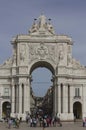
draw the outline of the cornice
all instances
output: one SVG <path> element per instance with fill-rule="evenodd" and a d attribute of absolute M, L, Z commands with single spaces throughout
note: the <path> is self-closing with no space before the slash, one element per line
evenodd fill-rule
<path fill-rule="evenodd" d="M 19 36 L 16 37 L 16 38 L 11 41 L 11 42 L 16 44 L 21 42 L 32 43 L 38 43 L 42 42 L 49 43 L 64 43 L 71 44 L 72 46 L 73 42 L 74 41 L 70 40 L 72 39 L 66 36 L 61 35 L 63 36 L 55 36 L 57 35 L 53 36 L 49 35 L 39 36 L 41 35 L 37 36 L 39 35 L 35 36 L 23 35 Z"/>
<path fill-rule="evenodd" d="M 74 75 L 70 74 L 72 75 L 66 74 L 59 74 L 54 76 L 57 78 L 61 78 L 74 79 L 86 79 L 86 76 L 82 76 L 84 75 L 80 76 L 78 75 Z"/>
<path fill-rule="evenodd" d="M 27 74 L 17 74 L 15 75 L 11 75 L 10 78 L 22 78 L 20 77 L 29 78 L 31 77 Z"/>

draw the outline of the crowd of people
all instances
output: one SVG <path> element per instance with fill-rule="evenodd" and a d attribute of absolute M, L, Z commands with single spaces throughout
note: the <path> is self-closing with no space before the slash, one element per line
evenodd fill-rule
<path fill-rule="evenodd" d="M 19 128 L 20 122 L 21 122 L 21 118 L 19 119 L 18 117 L 12 118 L 14 117 L 9 117 L 5 119 L 5 121 L 8 125 L 9 130 L 10 129 L 12 125 L 14 128 Z"/>
<path fill-rule="evenodd" d="M 33 115 L 27 114 L 26 117 L 26 123 L 28 126 L 29 127 L 38 127 L 36 126 L 40 127 L 44 127 L 42 128 L 49 127 L 54 127 L 58 126 L 62 127 L 62 123 L 60 119 L 60 114 L 55 114 L 57 115 L 52 117 L 49 115 L 41 115 L 43 116 L 39 115 Z M 22 118 L 20 117 L 19 119 L 17 116 L 14 118 L 10 117 L 6 118 L 5 122 L 7 122 L 8 126 L 8 128 L 11 128 L 11 126 L 17 128 L 19 128 L 21 121 L 22 123 Z M 86 127 L 86 117 L 84 117 L 83 120 L 83 127 Z"/>
<path fill-rule="evenodd" d="M 61 128 L 62 124 L 60 120 L 60 117 L 57 115 L 53 117 L 52 117 L 49 115 L 30 115 L 29 112 L 26 116 L 26 123 L 28 126 L 29 127 L 37 127 L 37 126 L 45 128 L 46 127 L 50 127 L 53 126 L 51 127 L 60 126 Z M 7 123 L 9 130 L 11 127 L 18 128 L 19 128 L 21 121 L 22 123 L 22 118 L 20 117 L 19 119 L 18 116 L 15 116 L 15 118 L 13 117 L 9 117 L 5 118 L 5 122 Z"/>
<path fill-rule="evenodd" d="M 31 116 L 29 113 L 26 117 L 26 122 L 28 125 L 28 126 L 32 127 L 41 126 L 39 127 L 44 127 L 57 126 L 57 125 L 62 126 L 62 124 L 60 120 L 60 117 L 54 116 L 56 117 L 52 117 L 48 115 L 40 116 L 41 115 L 35 116 Z"/>

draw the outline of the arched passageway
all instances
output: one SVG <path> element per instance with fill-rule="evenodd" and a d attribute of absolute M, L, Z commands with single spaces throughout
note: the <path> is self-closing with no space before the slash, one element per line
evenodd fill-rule
<path fill-rule="evenodd" d="M 51 64 L 47 63 L 49 62 L 39 61 L 41 62 L 37 62 L 33 65 L 32 66 L 30 70 L 30 73 L 32 78 L 31 83 L 30 81 L 31 87 L 33 92 L 37 92 L 33 94 L 35 94 L 35 108 L 31 108 L 34 109 L 39 109 L 37 108 L 41 109 L 40 108 L 45 111 L 49 113 L 49 111 L 52 111 L 53 113 L 53 103 L 52 106 L 50 100 L 51 100 L 53 99 L 51 93 L 52 90 L 51 90 L 53 86 L 52 78 L 54 74 L 54 69 Z M 45 100 L 46 98 L 46 102 Z M 48 105 L 45 105 L 46 104 Z M 51 115 L 51 112 L 50 113 Z"/>
<path fill-rule="evenodd" d="M 2 108 L 3 118 L 8 117 L 10 116 L 11 110 L 11 103 L 7 101 L 2 104 Z"/>
<path fill-rule="evenodd" d="M 77 119 L 81 119 L 82 117 L 82 104 L 79 102 L 75 102 L 73 105 L 73 109 L 74 117 Z"/>
<path fill-rule="evenodd" d="M 52 73 L 50 72 L 51 71 L 44 67 L 43 68 L 39 67 L 37 68 L 33 71 L 31 75 L 32 75 L 32 79 L 31 86 L 33 91 L 35 95 L 36 96 L 40 97 L 44 97 L 47 92 L 47 91 L 52 85 L 51 78 L 52 80 Z"/>

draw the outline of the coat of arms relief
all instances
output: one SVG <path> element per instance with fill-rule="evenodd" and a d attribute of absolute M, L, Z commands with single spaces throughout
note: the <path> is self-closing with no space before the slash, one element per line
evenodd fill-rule
<path fill-rule="evenodd" d="M 34 60 L 38 60 L 36 59 L 41 60 L 47 60 L 45 59 L 52 60 L 54 63 L 55 61 L 55 46 L 50 45 L 46 45 L 43 43 L 41 43 L 37 45 L 29 45 L 29 54 L 30 62 Z"/>

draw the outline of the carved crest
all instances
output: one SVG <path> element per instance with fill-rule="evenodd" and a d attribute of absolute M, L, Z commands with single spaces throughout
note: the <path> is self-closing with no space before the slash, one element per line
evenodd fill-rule
<path fill-rule="evenodd" d="M 45 55 L 48 55 L 48 49 L 42 42 L 38 48 L 37 47 L 36 54 L 39 55 L 40 58 L 43 59 L 47 56 Z"/>

